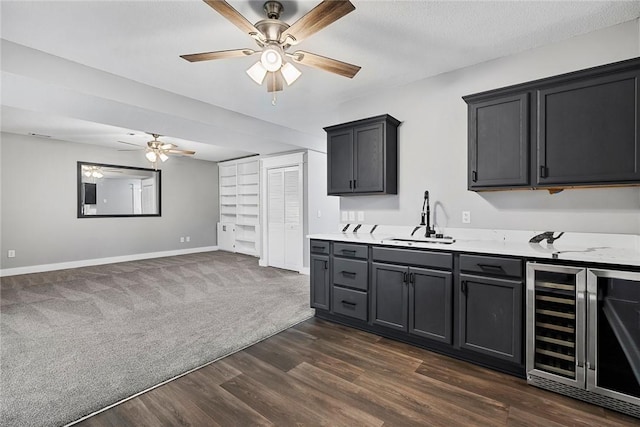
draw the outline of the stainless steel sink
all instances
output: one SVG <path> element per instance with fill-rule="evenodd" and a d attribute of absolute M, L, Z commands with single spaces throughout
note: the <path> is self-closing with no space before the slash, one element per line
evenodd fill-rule
<path fill-rule="evenodd" d="M 408 238 L 393 238 L 389 240 L 402 242 L 425 243 L 431 243 L 452 244 L 456 240 L 451 237 L 448 236 L 440 238 L 432 237 Z"/>

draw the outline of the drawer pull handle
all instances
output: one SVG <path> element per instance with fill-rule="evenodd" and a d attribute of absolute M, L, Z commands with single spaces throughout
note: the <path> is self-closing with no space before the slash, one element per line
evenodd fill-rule
<path fill-rule="evenodd" d="M 340 302 L 344 305 L 351 306 L 351 307 L 355 307 L 357 305 L 356 303 L 344 300 L 343 300 Z"/>
<path fill-rule="evenodd" d="M 325 249 L 325 247 L 323 246 L 312 246 L 312 249 L 315 250 L 324 251 Z"/>
<path fill-rule="evenodd" d="M 504 273 L 504 270 L 502 266 L 498 265 L 485 264 L 477 263 L 478 267 L 484 271 L 500 273 Z"/>
<path fill-rule="evenodd" d="M 341 274 L 355 277 L 356 275 L 356 273 L 354 272 L 345 271 L 341 271 Z"/>

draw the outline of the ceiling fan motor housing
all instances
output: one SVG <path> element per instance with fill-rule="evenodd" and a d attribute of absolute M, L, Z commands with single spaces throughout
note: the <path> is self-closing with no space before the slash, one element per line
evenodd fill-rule
<path fill-rule="evenodd" d="M 284 10 L 283 5 L 278 1 L 273 0 L 269 0 L 264 3 L 263 8 L 268 18 L 271 19 L 278 20 L 281 14 Z"/>

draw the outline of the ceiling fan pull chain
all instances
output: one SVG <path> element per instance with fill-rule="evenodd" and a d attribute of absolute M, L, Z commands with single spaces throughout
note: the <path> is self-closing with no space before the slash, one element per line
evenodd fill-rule
<path fill-rule="evenodd" d="M 272 106 L 276 106 L 276 100 L 277 102 L 276 93 L 278 92 L 274 91 L 273 90 L 272 103 L 271 101 L 272 105 Z"/>

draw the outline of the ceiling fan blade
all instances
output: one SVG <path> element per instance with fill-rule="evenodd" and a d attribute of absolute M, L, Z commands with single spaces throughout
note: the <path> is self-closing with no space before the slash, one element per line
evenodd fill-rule
<path fill-rule="evenodd" d="M 269 72 L 267 79 L 267 91 L 272 92 L 283 91 L 283 77 L 280 71 L 276 72 Z"/>
<path fill-rule="evenodd" d="M 282 33 L 279 41 L 295 45 L 351 12 L 355 10 L 355 6 L 348 0 L 324 0 Z"/>
<path fill-rule="evenodd" d="M 118 149 L 117 151 L 121 152 L 125 152 L 140 151 L 143 149 L 141 148 L 137 149 Z"/>
<path fill-rule="evenodd" d="M 159 149 L 164 150 L 171 150 L 176 148 L 178 147 L 174 144 L 170 143 L 164 143 L 158 147 Z"/>
<path fill-rule="evenodd" d="M 330 72 L 341 75 L 345 77 L 352 78 L 358 73 L 361 68 L 360 66 L 355 65 L 329 58 L 319 55 L 303 51 L 297 51 L 291 54 L 287 54 L 287 56 L 292 58 L 295 62 L 312 67 L 321 69 Z"/>
<path fill-rule="evenodd" d="M 251 35 L 252 33 L 257 34 L 261 34 L 251 22 L 250 22 L 234 8 L 230 4 L 223 0 L 204 0 L 208 5 L 219 13 L 224 17 L 243 31 Z"/>
<path fill-rule="evenodd" d="M 250 49 L 246 48 L 247 49 L 241 49 L 218 51 L 198 53 L 194 54 L 180 55 L 180 57 L 190 62 L 195 62 L 230 58 L 248 56 L 258 53 L 254 50 Z"/>
<path fill-rule="evenodd" d="M 187 150 L 172 149 L 165 151 L 169 154 L 173 154 L 190 155 L 194 155 L 195 153 L 195 151 Z"/>

